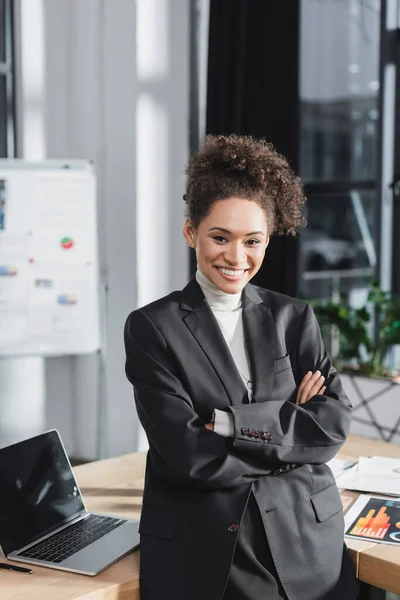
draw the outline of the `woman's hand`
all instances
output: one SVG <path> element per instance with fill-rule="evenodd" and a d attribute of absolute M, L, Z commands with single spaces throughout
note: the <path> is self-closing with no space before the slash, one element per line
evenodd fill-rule
<path fill-rule="evenodd" d="M 214 423 L 209 423 L 205 424 L 205 427 L 209 430 L 214 431 Z"/>
<path fill-rule="evenodd" d="M 299 405 L 305 403 L 312 398 L 315 394 L 323 394 L 326 390 L 326 386 L 323 386 L 325 379 L 318 370 L 314 374 L 310 371 L 305 375 L 300 384 L 297 393 L 296 400 L 296 404 Z"/>

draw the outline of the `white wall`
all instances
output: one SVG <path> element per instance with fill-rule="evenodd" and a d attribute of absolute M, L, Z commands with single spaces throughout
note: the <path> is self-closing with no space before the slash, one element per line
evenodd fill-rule
<path fill-rule="evenodd" d="M 189 3 L 184 0 L 50 0 L 35 0 L 43 3 L 44 74 L 43 95 L 38 108 L 42 111 L 46 158 L 87 158 L 95 161 L 98 178 L 101 275 L 107 289 L 105 331 L 104 374 L 99 378 L 101 356 L 65 357 L 45 360 L 46 406 L 46 427 L 57 426 L 71 455 L 94 459 L 99 449 L 96 440 L 97 427 L 103 430 L 100 450 L 102 455 L 117 455 L 144 446 L 134 407 L 131 387 L 124 376 L 123 324 L 128 313 L 139 305 L 183 286 L 187 280 L 188 255 L 180 232 L 183 222 L 184 167 L 188 157 L 189 43 Z M 18 387 L 15 373 L 8 378 L 8 390 Z M 38 363 L 36 371 L 36 385 L 43 379 Z M 99 414 L 98 407 L 103 398 L 105 410 Z M 20 423 L 24 415 L 16 415 L 15 419 Z M 29 129 L 21 113 L 20 121 Z"/>

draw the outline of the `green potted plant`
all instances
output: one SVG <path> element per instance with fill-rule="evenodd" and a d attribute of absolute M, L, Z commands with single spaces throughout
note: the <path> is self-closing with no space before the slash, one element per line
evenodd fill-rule
<path fill-rule="evenodd" d="M 390 364 L 390 352 L 395 345 L 400 345 L 400 298 L 382 290 L 376 281 L 368 279 L 369 286 L 367 300 L 364 306 L 357 308 L 350 307 L 346 294 L 341 294 L 337 301 L 310 301 L 318 320 L 326 346 L 331 349 L 332 358 L 336 367 L 341 373 L 341 377 L 344 387 L 352 402 L 354 410 L 353 415 L 352 432 L 366 436 L 400 443 L 400 386 L 395 384 L 400 382 L 400 365 Z"/>
<path fill-rule="evenodd" d="M 368 280 L 369 286 L 368 295 L 366 304 L 360 308 L 354 308 L 349 305 L 346 293 L 341 293 L 339 303 L 328 300 L 322 302 L 310 301 L 319 322 L 323 336 L 327 340 L 330 335 L 338 340 L 338 353 L 333 356 L 336 365 L 339 370 L 356 370 L 361 373 L 377 377 L 392 377 L 398 374 L 385 363 L 388 352 L 393 345 L 400 344 L 400 298 L 382 290 L 376 281 Z M 371 327 L 371 315 L 375 315 L 375 327 Z"/>

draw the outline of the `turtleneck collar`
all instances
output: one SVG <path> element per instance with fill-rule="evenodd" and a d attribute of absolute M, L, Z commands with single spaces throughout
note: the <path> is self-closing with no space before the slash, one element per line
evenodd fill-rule
<path fill-rule="evenodd" d="M 198 268 L 196 272 L 196 279 L 201 288 L 206 299 L 211 308 L 221 311 L 231 311 L 240 308 L 242 305 L 242 292 L 235 294 L 229 294 L 221 290 L 212 283 Z"/>

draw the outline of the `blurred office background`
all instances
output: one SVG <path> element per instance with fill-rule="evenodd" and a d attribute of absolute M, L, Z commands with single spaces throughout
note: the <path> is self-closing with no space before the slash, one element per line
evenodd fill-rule
<path fill-rule="evenodd" d="M 98 187 L 100 274 L 105 293 L 105 309 L 102 313 L 103 347 L 100 353 L 88 356 L 0 358 L 0 446 L 52 427 L 58 427 L 70 455 L 81 460 L 110 456 L 146 448 L 146 441 L 135 414 L 131 388 L 124 375 L 123 323 L 129 311 L 183 286 L 196 266 L 181 236 L 186 162 L 206 133 L 239 133 L 265 137 L 284 153 L 304 181 L 309 201 L 307 207 L 308 228 L 297 239 L 275 238 L 255 283 L 278 291 L 313 298 L 332 298 L 341 290 L 347 291 L 354 307 L 363 303 L 366 295 L 365 276 L 374 275 L 386 290 L 400 291 L 400 185 L 393 185 L 400 174 L 400 43 L 398 35 L 400 0 L 111 0 L 0 0 L 0 157 L 20 157 L 27 160 L 82 158 L 95 161 Z"/>

